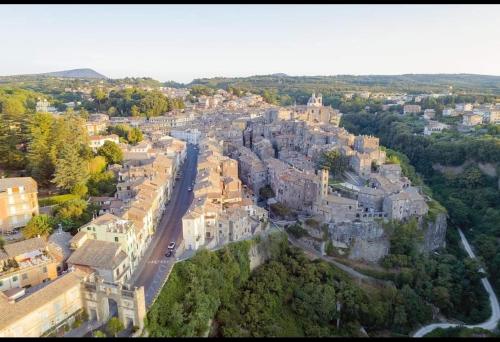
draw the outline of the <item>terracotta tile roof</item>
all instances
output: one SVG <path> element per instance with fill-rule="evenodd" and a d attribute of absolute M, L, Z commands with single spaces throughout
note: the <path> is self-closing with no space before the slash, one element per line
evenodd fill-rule
<path fill-rule="evenodd" d="M 37 237 L 10 244 L 6 244 L 4 247 L 5 252 L 9 257 L 13 257 L 30 252 L 41 249 L 45 249 L 47 246 L 47 242 L 42 239 Z"/>
<path fill-rule="evenodd" d="M 64 294 L 66 290 L 80 284 L 87 274 L 80 270 L 74 270 L 63 275 L 57 278 L 41 289 L 15 302 L 10 303 L 4 294 L 0 294 L 0 329 L 4 329 L 13 323 L 54 300 L 56 298 Z"/>
<path fill-rule="evenodd" d="M 126 254 L 121 249 L 119 243 L 97 240 L 86 240 L 84 244 L 75 251 L 72 254 L 67 261 L 68 264 L 81 265 L 99 268 L 109 269 L 113 269 L 118 265 L 126 258 Z"/>

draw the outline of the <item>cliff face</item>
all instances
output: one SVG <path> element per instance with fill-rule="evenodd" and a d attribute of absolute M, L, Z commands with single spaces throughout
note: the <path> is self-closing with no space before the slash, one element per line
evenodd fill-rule
<path fill-rule="evenodd" d="M 447 226 L 446 213 L 438 213 L 434 221 L 422 221 L 421 225 L 425 232 L 424 236 L 424 240 L 421 247 L 421 252 L 427 253 L 435 250 L 442 247 L 445 247 L 445 239 Z"/>
<path fill-rule="evenodd" d="M 356 239 L 349 255 L 349 259 L 356 260 L 362 260 L 375 263 L 388 254 L 389 250 L 390 244 L 389 240 L 384 236 L 371 240 L 364 239 L 358 238 Z"/>
<path fill-rule="evenodd" d="M 377 262 L 386 255 L 388 255 L 390 243 L 387 235 L 379 223 L 371 221 L 366 221 L 362 222 L 349 222 L 333 224 L 330 228 L 330 233 L 334 246 L 349 248 L 348 258 L 354 260 L 363 260 L 369 262 Z"/>
<path fill-rule="evenodd" d="M 364 261 L 375 263 L 379 262 L 383 257 L 389 253 L 390 247 L 390 238 L 386 233 L 380 222 L 346 222 L 330 225 L 330 236 L 335 247 L 340 248 L 347 251 L 348 259 Z M 423 240 L 420 246 L 420 253 L 428 253 L 445 246 L 445 241 L 447 225 L 446 212 L 440 212 L 434 209 L 431 217 L 423 218 L 419 219 L 419 227 L 423 232 Z"/>
<path fill-rule="evenodd" d="M 259 243 L 252 244 L 252 245 L 249 251 L 250 265 L 250 271 L 252 271 L 257 267 L 265 263 L 266 261 L 270 259 L 271 255 L 271 253 L 268 242 L 264 240 Z"/>

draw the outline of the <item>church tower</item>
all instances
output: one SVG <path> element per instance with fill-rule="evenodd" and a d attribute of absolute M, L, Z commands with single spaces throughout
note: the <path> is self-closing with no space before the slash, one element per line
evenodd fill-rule
<path fill-rule="evenodd" d="M 320 93 L 318 97 L 315 96 L 317 95 L 313 92 L 311 97 L 309 99 L 307 105 L 309 107 L 322 107 L 322 96 Z"/>

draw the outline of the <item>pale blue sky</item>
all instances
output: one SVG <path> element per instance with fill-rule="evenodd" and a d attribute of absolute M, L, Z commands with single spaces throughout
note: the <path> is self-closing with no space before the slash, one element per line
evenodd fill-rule
<path fill-rule="evenodd" d="M 88 67 L 113 78 L 148 76 L 162 81 L 171 80 L 189 83 L 193 78 L 223 76 L 246 76 L 259 74 L 284 73 L 292 75 L 380 74 L 425 73 L 470 73 L 500 75 L 500 6 L 496 5 L 341 5 L 105 5 L 1 5 L 0 10 L 0 75 L 45 72 Z"/>

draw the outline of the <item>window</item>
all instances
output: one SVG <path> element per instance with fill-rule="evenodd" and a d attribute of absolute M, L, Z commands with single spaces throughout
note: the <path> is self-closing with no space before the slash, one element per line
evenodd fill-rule
<path fill-rule="evenodd" d="M 3 285 L 3 281 L 0 280 L 0 287 L 4 286 Z"/>
<path fill-rule="evenodd" d="M 120 240 L 118 239 L 120 238 L 116 237 L 114 238 L 115 242 L 118 242 Z"/>
<path fill-rule="evenodd" d="M 14 282 L 18 281 L 18 277 L 16 276 L 14 276 L 13 279 Z"/>
<path fill-rule="evenodd" d="M 28 275 L 29 274 L 25 273 L 23 274 L 22 275 L 22 279 L 24 280 L 28 279 Z"/>
<path fill-rule="evenodd" d="M 91 227 L 88 227 L 87 230 L 90 231 L 91 229 Z"/>
<path fill-rule="evenodd" d="M 47 268 L 45 265 L 43 268 L 43 273 L 47 273 Z"/>

